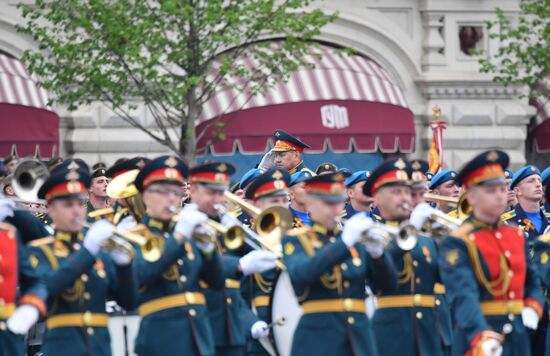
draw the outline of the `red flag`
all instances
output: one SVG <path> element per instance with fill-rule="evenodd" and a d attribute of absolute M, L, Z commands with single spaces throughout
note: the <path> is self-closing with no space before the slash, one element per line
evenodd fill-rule
<path fill-rule="evenodd" d="M 440 114 L 440 109 L 437 105 L 432 109 L 434 114 L 435 120 L 431 122 L 431 126 L 433 134 L 432 139 L 431 146 L 430 144 L 428 163 L 429 161 L 429 171 L 435 174 L 443 167 L 444 160 L 443 149 L 443 130 L 446 129 L 446 122 L 439 120 Z"/>

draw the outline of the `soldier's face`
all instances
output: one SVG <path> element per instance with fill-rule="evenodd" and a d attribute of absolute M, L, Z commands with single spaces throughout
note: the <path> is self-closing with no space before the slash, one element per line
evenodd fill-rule
<path fill-rule="evenodd" d="M 305 184 L 304 182 L 301 182 L 294 185 L 290 188 L 290 197 L 291 201 L 295 202 L 295 204 L 299 204 L 301 205 L 305 204 L 306 197 Z"/>
<path fill-rule="evenodd" d="M 286 151 L 284 152 L 275 152 L 275 164 L 280 168 L 282 168 L 286 170 L 290 170 L 297 166 L 300 162 L 299 154 L 295 151 Z"/>
<path fill-rule="evenodd" d="M 367 182 L 363 181 L 355 184 L 349 188 L 348 187 L 347 192 L 349 199 L 364 206 L 364 207 L 368 207 L 372 202 L 373 201 L 372 197 L 370 197 L 366 196 L 363 192 L 363 187 L 366 183 Z"/>
<path fill-rule="evenodd" d="M 15 160 L 12 160 L 8 163 L 5 165 L 5 169 L 8 174 L 13 174 L 18 161 L 14 159 Z"/>
<path fill-rule="evenodd" d="M 451 180 L 446 182 L 441 184 L 441 185 L 434 189 L 434 194 L 443 195 L 441 196 L 459 197 L 461 193 L 461 188 L 456 185 L 454 180 Z"/>
<path fill-rule="evenodd" d="M 106 191 L 109 181 L 107 177 L 101 176 L 102 177 L 97 177 L 92 179 L 90 188 L 89 190 L 90 194 L 91 194 L 97 197 L 107 197 L 107 193 Z"/>
<path fill-rule="evenodd" d="M 487 222 L 496 222 L 505 211 L 507 206 L 507 188 L 505 183 L 501 184 L 486 186 L 476 186 L 469 189 L 466 191 L 468 202 L 472 205 L 473 213 L 476 217 L 482 219 Z"/>
<path fill-rule="evenodd" d="M 146 206 L 146 211 L 148 215 L 157 220 L 166 221 L 170 220 L 181 206 L 181 199 L 184 194 L 184 192 L 181 186 L 177 184 L 163 183 L 155 183 L 148 186 L 146 190 L 143 193 L 143 200 Z"/>
<path fill-rule="evenodd" d="M 49 215 L 58 230 L 69 232 L 77 232 L 81 231 L 82 227 L 81 223 L 86 220 L 86 205 L 84 201 L 85 200 L 73 198 L 71 199 L 56 199 L 49 203 L 47 207 Z"/>
<path fill-rule="evenodd" d="M 218 212 L 215 208 L 216 205 L 223 205 L 224 201 L 224 191 L 220 190 L 215 190 L 208 187 L 202 184 L 192 184 L 190 189 L 190 193 L 191 201 L 197 205 L 198 209 L 210 217 L 214 217 L 218 216 Z"/>
<path fill-rule="evenodd" d="M 518 199 L 525 199 L 531 201 L 538 201 L 542 200 L 543 196 L 543 189 L 540 176 L 535 174 L 526 178 L 521 181 L 514 187 L 514 191 Z"/>
<path fill-rule="evenodd" d="M 322 225 L 331 231 L 337 227 L 337 222 L 341 215 L 344 208 L 344 202 L 336 203 L 330 203 L 320 199 L 313 195 L 309 194 L 306 197 L 306 208 L 310 215 L 312 220 Z"/>
<path fill-rule="evenodd" d="M 282 195 L 278 196 L 271 196 L 263 197 L 258 199 L 254 202 L 255 206 L 261 209 L 262 210 L 275 206 L 288 207 L 289 202 L 288 195 Z"/>
<path fill-rule="evenodd" d="M 394 186 L 383 186 L 377 191 L 374 197 L 374 202 L 380 211 L 382 217 L 387 220 L 401 220 L 406 219 L 410 215 L 411 199 L 411 187 L 396 185 Z"/>
<path fill-rule="evenodd" d="M 425 202 L 424 196 L 427 191 L 427 187 L 421 187 L 423 188 L 419 188 L 411 189 L 411 200 L 412 208 L 414 208 L 418 205 L 424 202 Z"/>

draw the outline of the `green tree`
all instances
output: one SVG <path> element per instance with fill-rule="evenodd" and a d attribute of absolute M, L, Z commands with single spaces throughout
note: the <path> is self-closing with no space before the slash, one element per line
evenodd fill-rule
<path fill-rule="evenodd" d="M 498 40 L 500 47 L 492 56 L 485 55 L 480 60 L 480 71 L 494 74 L 494 80 L 505 85 L 516 84 L 525 84 L 530 90 L 529 96 L 533 97 L 541 95 L 548 97 L 550 92 L 543 83 L 549 78 L 550 70 L 550 0 L 520 0 L 520 8 L 521 12 L 516 21 L 509 18 L 501 8 L 496 10 L 497 20 L 486 23 L 491 39 Z"/>
<path fill-rule="evenodd" d="M 28 51 L 22 56 L 30 71 L 40 76 L 44 87 L 54 93 L 53 103 L 66 105 L 71 110 L 94 101 L 101 101 L 132 126 L 144 131 L 152 138 L 190 162 L 195 160 L 197 139 L 202 133 L 195 132 L 195 124 L 202 112 L 202 106 L 221 86 L 232 86 L 248 97 L 262 92 L 278 81 L 287 79 L 290 73 L 307 64 L 304 59 L 312 40 L 319 34 L 322 27 L 335 19 L 335 14 L 326 14 L 319 9 L 309 9 L 311 0 L 38 0 L 32 5 L 19 4 L 26 23 L 17 29 L 31 36 L 39 45 L 39 51 Z M 146 127 L 133 115 L 136 101 L 142 101 L 154 118 L 156 127 L 152 130 Z M 214 122 L 218 126 L 216 139 L 224 139 L 222 121 Z M 252 60 L 255 65 L 251 68 L 243 63 L 243 57 Z"/>

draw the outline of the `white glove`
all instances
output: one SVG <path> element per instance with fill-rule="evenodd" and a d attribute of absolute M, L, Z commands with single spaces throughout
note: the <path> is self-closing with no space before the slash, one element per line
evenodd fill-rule
<path fill-rule="evenodd" d="M 129 215 L 124 218 L 118 223 L 117 228 L 120 231 L 126 231 L 131 228 L 132 228 L 137 225 L 137 223 L 135 219 L 132 215 Z"/>
<path fill-rule="evenodd" d="M 369 241 L 365 242 L 364 246 L 366 250 L 372 258 L 378 258 L 382 256 L 385 250 L 387 243 L 387 232 L 375 227 L 368 230 L 367 234 L 369 237 Z"/>
<path fill-rule="evenodd" d="M 96 255 L 100 249 L 105 243 L 113 234 L 114 227 L 111 223 L 106 220 L 102 219 L 94 223 L 89 229 L 86 234 L 83 245 L 91 254 Z"/>
<path fill-rule="evenodd" d="M 372 226 L 374 222 L 369 218 L 363 214 L 355 214 L 353 217 L 346 221 L 342 234 L 342 241 L 347 245 L 345 246 L 351 247 L 358 242 L 364 232 Z"/>
<path fill-rule="evenodd" d="M 255 322 L 251 328 L 251 335 L 254 339 L 258 339 L 263 337 L 267 337 L 269 334 L 269 328 L 267 323 L 261 320 L 256 322 Z"/>
<path fill-rule="evenodd" d="M 132 261 L 132 256 L 131 256 L 126 253 L 122 252 L 118 250 L 111 250 L 110 253 L 111 258 L 116 265 L 119 266 L 125 266 L 129 265 Z"/>
<path fill-rule="evenodd" d="M 531 307 L 524 307 L 522 311 L 522 320 L 525 327 L 534 330 L 536 330 L 538 325 L 539 319 L 539 318 L 535 310 Z"/>
<path fill-rule="evenodd" d="M 503 350 L 502 346 L 498 340 L 494 339 L 491 338 L 484 341 L 483 342 L 481 346 L 482 350 L 484 356 L 499 356 L 501 355 Z"/>
<path fill-rule="evenodd" d="M 27 333 L 32 326 L 38 321 L 39 317 L 39 311 L 34 305 L 23 304 L 16 308 L 16 309 L 12 316 L 8 319 L 7 324 L 8 329 L 15 334 L 23 335 Z"/>
<path fill-rule="evenodd" d="M 239 263 L 241 270 L 245 276 L 254 273 L 260 273 L 272 269 L 276 267 L 277 255 L 269 251 L 261 250 L 255 250 L 250 252 L 244 256 L 240 258 Z"/>
<path fill-rule="evenodd" d="M 179 233 L 185 237 L 190 239 L 196 227 L 203 223 L 209 219 L 207 215 L 199 211 L 196 204 L 187 204 L 182 210 L 178 221 L 175 227 L 175 231 Z"/>
<path fill-rule="evenodd" d="M 258 166 L 258 169 L 260 169 L 262 173 L 276 166 L 275 161 L 275 153 L 273 150 L 269 150 L 263 157 L 261 161 Z"/>
<path fill-rule="evenodd" d="M 422 203 L 418 205 L 412 212 L 409 221 L 409 223 L 413 225 L 416 229 L 420 231 L 424 225 L 434 213 L 434 212 L 438 210 L 434 208 L 427 203 Z"/>
<path fill-rule="evenodd" d="M 232 226 L 236 224 L 236 216 L 229 212 L 222 215 L 220 222 L 223 226 L 228 227 Z"/>
<path fill-rule="evenodd" d="M 14 215 L 14 210 L 16 206 L 14 201 L 11 199 L 7 198 L 3 195 L 0 195 L 0 222 L 4 221 L 7 217 L 13 217 Z"/>

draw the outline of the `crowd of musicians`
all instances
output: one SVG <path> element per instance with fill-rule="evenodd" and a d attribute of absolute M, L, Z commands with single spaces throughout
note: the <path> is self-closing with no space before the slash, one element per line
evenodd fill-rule
<path fill-rule="evenodd" d="M 275 145 L 255 168 L 237 178 L 232 164 L 215 161 L 190 167 L 176 156 L 122 158 L 109 168 L 99 165 L 90 169 L 82 159 L 56 159 L 47 163 L 46 176 L 35 167 L 25 170 L 25 162 L 12 155 L 3 161 L 9 174 L 3 181 L 0 202 L 0 355 L 26 355 L 26 336 L 36 323 L 45 325 L 45 334 L 31 352 L 46 355 L 112 355 L 106 301 L 115 301 L 120 308 L 141 316 L 134 351 L 137 355 L 268 355 L 285 345 L 272 345 L 274 325 L 285 323 L 272 317 L 273 291 L 282 272 L 290 278 L 294 298 L 302 311 L 288 346 L 292 355 L 550 355 L 549 304 L 544 297 L 550 284 L 550 234 L 544 234 L 550 224 L 546 207 L 550 171 L 528 166 L 513 173 L 508 169 L 509 156 L 498 148 L 481 153 L 458 170 L 443 170 L 432 176 L 424 160 L 390 159 L 370 171 L 351 172 L 328 162 L 311 171 L 301 159 L 307 144 L 280 129 L 274 132 Z"/>

